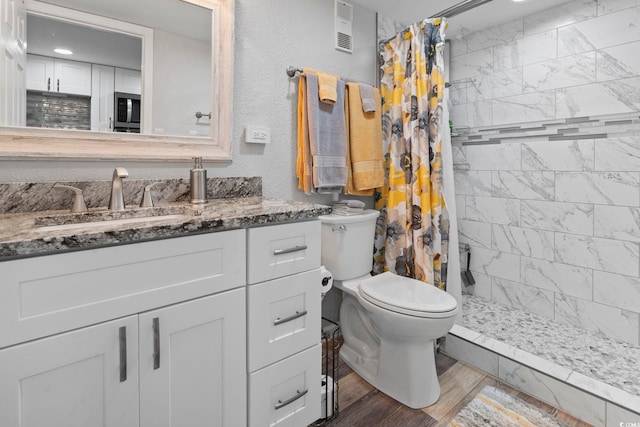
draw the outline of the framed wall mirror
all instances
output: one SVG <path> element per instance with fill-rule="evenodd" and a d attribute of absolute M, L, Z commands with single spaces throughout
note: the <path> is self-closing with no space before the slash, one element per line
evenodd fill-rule
<path fill-rule="evenodd" d="M 5 76 L 0 83 L 0 158 L 175 160 L 199 156 L 209 160 L 230 160 L 232 121 L 234 0 L 115 0 L 108 2 L 100 0 L 0 0 L 0 68 Z M 65 49 L 74 53 L 58 52 L 53 49 Z"/>

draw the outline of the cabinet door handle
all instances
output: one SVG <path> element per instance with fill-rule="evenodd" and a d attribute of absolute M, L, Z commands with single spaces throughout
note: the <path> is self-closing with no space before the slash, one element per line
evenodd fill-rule
<path fill-rule="evenodd" d="M 299 245 L 301 246 L 296 246 L 291 248 L 283 249 L 275 249 L 273 253 L 275 254 L 273 255 L 280 255 L 295 252 L 302 251 L 307 249 L 307 245 Z"/>
<path fill-rule="evenodd" d="M 282 408 L 292 403 L 302 397 L 308 393 L 308 389 L 301 392 L 298 390 L 295 392 L 298 393 L 294 396 L 288 399 L 283 402 L 279 400 L 278 399 L 278 403 L 273 407 L 277 410 Z"/>
<path fill-rule="evenodd" d="M 301 312 L 296 311 L 296 313 L 288 317 L 282 319 L 278 318 L 273 322 L 274 326 L 277 325 L 283 324 L 298 318 L 306 315 L 307 311 L 305 310 Z"/>
<path fill-rule="evenodd" d="M 113 118 L 109 117 L 109 125 L 108 129 L 111 130 L 112 128 L 112 119 Z"/>
<path fill-rule="evenodd" d="M 51 89 L 51 78 L 48 78 L 47 81 L 47 91 L 50 91 Z"/>
<path fill-rule="evenodd" d="M 153 320 L 153 341 L 154 339 L 153 348 L 153 364 L 154 370 L 159 369 L 160 365 L 160 334 L 159 317 L 155 317 Z"/>
<path fill-rule="evenodd" d="M 127 352 L 126 331 L 126 327 L 119 327 L 119 347 L 120 369 L 120 382 L 125 382 L 127 379 Z"/>
<path fill-rule="evenodd" d="M 60 92 L 60 79 L 57 79 L 57 92 Z"/>

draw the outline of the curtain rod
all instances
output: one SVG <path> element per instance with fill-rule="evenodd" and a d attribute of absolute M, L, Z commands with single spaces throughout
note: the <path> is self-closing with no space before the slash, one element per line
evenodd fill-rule
<path fill-rule="evenodd" d="M 463 13 L 473 9 L 477 7 L 492 1 L 493 0 L 466 0 L 453 6 L 439 12 L 431 16 L 430 18 L 444 17 L 449 18 Z"/>
<path fill-rule="evenodd" d="M 491 2 L 493 0 L 465 0 L 453 6 L 439 12 L 429 17 L 428 19 L 432 19 L 440 17 L 443 18 L 450 18 L 476 8 L 487 3 Z M 395 34 L 394 36 L 384 40 L 378 42 L 379 45 L 383 45 L 389 42 L 397 36 Z M 407 29 L 402 31 L 406 31 Z"/>

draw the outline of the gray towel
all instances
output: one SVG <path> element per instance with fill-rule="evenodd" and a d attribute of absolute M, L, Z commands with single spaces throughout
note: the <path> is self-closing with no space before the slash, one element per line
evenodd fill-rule
<path fill-rule="evenodd" d="M 375 112 L 377 107 L 376 106 L 374 91 L 372 86 L 367 84 L 359 83 L 360 94 L 363 110 L 366 113 Z"/>
<path fill-rule="evenodd" d="M 318 76 L 313 74 L 306 74 L 307 82 L 307 108 L 309 123 L 309 139 L 312 158 L 314 188 L 321 189 L 328 187 L 336 187 L 345 186 L 347 182 L 347 172 L 346 161 L 347 147 L 344 102 L 345 84 L 343 80 L 338 80 L 336 89 L 337 97 L 335 104 L 320 103 L 318 89 Z"/>

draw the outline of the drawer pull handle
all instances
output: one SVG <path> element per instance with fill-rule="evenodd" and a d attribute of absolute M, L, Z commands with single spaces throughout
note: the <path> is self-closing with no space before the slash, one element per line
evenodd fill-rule
<path fill-rule="evenodd" d="M 153 320 L 153 366 L 154 370 L 160 369 L 160 334 L 159 317 L 154 317 Z"/>
<path fill-rule="evenodd" d="M 283 402 L 279 400 L 278 399 L 278 403 L 273 407 L 277 410 L 282 408 L 292 403 L 302 397 L 308 393 L 308 390 L 303 390 L 305 391 L 301 392 L 298 389 L 296 392 L 297 394 Z"/>
<path fill-rule="evenodd" d="M 299 246 L 296 246 L 291 248 L 283 249 L 275 249 L 274 251 L 274 255 L 279 255 L 296 252 L 305 250 L 307 249 L 307 245 L 303 245 Z"/>
<path fill-rule="evenodd" d="M 127 379 L 127 354 L 126 331 L 126 327 L 119 327 L 119 347 L 120 369 L 120 382 L 125 382 Z"/>
<path fill-rule="evenodd" d="M 288 317 L 282 319 L 278 318 L 273 322 L 274 326 L 280 325 L 296 319 L 300 317 L 305 316 L 308 312 L 305 310 L 301 312 L 296 311 L 296 313 Z"/>

